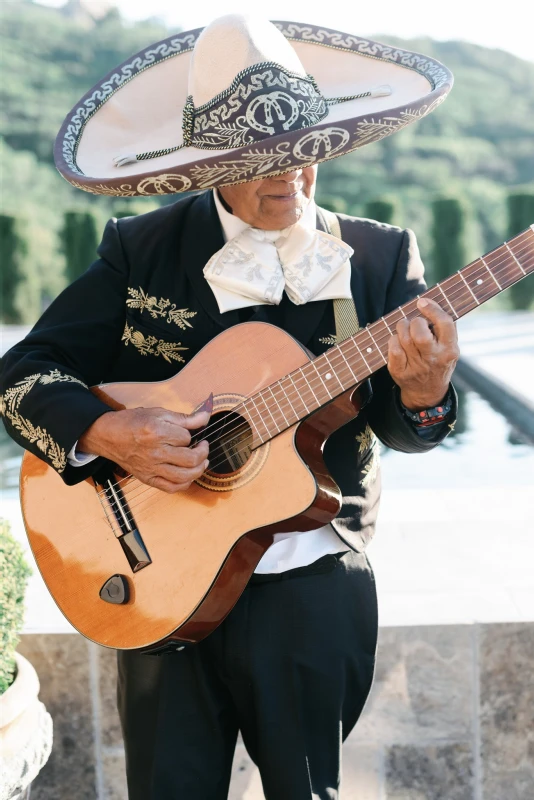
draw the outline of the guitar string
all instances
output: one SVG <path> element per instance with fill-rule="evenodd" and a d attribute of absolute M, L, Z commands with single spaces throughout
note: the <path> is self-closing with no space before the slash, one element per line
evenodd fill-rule
<path fill-rule="evenodd" d="M 129 493 L 125 493 L 125 500 L 127 495 L 132 499 L 133 499 L 146 491 L 150 491 L 151 490 L 156 491 L 160 491 L 152 487 L 148 486 L 148 487 L 140 481 L 139 480 L 134 478 L 132 482 L 137 482 L 138 486 L 133 488 Z M 244 430 L 242 429 L 248 430 L 250 426 L 241 424 L 236 430 Z M 284 429 L 287 429 L 287 427 L 291 427 L 299 421 L 298 419 L 288 425 L 289 421 L 285 420 L 286 424 L 286 428 Z M 462 311 L 464 307 L 466 308 L 470 306 L 472 302 L 472 300 L 471 302 L 467 296 L 467 298 L 469 301 L 467 305 L 460 308 L 460 311 Z M 140 492 L 136 492 L 136 488 L 137 489 L 143 486 L 147 487 Z M 477 271 L 470 276 L 469 275 L 470 279 L 480 272 L 481 271 L 477 269 Z M 212 464 L 212 469 L 224 462 L 225 461 L 221 462 L 217 463 L 219 464 Z M 484 301 L 486 296 L 484 295 L 485 296 L 480 295 L 480 299 L 483 303 Z M 437 285 L 429 290 L 428 289 L 428 293 L 437 288 Z M 243 448 L 239 451 L 236 453 L 243 452 L 248 448 Z M 465 291 L 462 284 L 460 284 L 461 288 L 463 294 Z M 279 405 L 280 410 L 283 416 L 285 417 L 284 413 L 282 410 L 281 406 Z M 318 380 L 316 386 L 320 386 L 320 378 L 319 376 L 319 382 Z M 214 448 L 216 449 L 212 452 L 216 454 L 218 448 Z M 489 293 L 488 297 L 493 295 L 492 294 L 494 293 Z M 121 482 L 122 482 L 129 479 L 127 478 L 122 480 Z M 530 265 L 525 262 L 525 266 L 529 266 Z M 384 338 L 386 339 L 390 338 L 390 335 Z M 449 277 L 455 277 L 454 273 L 453 275 Z M 458 295 L 458 292 L 454 293 Z M 347 367 L 345 367 L 345 370 L 347 370 Z M 473 262 L 473 264 L 475 263 L 477 262 Z M 500 262 L 501 264 L 502 266 L 502 262 Z M 495 267 L 495 265 L 491 266 Z M 500 271 L 499 269 L 499 273 L 500 275 Z M 412 303 L 415 301 L 411 301 Z M 310 387 L 311 389 L 311 385 L 310 383 Z M 273 420 L 274 422 L 274 418 L 273 416 Z M 394 313 L 396 312 L 391 312 Z M 375 371 L 377 370 L 372 370 Z"/>
<path fill-rule="evenodd" d="M 137 482 L 140 486 L 135 488 L 139 488 L 142 486 L 146 486 L 141 492 L 137 492 L 134 488 L 131 492 L 128 493 L 124 492 L 124 499 L 130 498 L 130 500 L 134 499 L 138 497 L 146 492 L 161 491 L 154 488 L 156 487 L 153 487 L 147 486 L 137 479 L 133 479 L 133 481 Z M 294 420 L 296 421 L 290 424 L 286 427 L 286 431 L 289 427 L 294 427 L 292 426 L 301 420 Z M 485 296 L 480 295 L 480 298 L 481 302 L 484 302 Z M 219 465 L 225 462 L 219 462 L 219 464 L 215 465 L 212 466 L 212 470 L 215 466 Z M 524 266 L 529 266 L 531 265 L 526 262 L 524 262 Z M 248 448 L 243 448 L 242 450 L 236 452 L 243 452 Z M 438 287 L 430 287 L 432 288 L 431 289 L 427 291 L 431 292 L 432 290 L 433 289 Z M 248 430 L 248 426 L 246 426 L 240 425 L 241 428 L 246 427 Z M 493 293 L 489 293 L 488 297 L 493 296 Z M 472 301 L 470 301 L 466 307 L 470 306 Z M 135 507 L 138 507 L 139 503 L 135 503 Z M 283 413 L 282 409 L 280 409 L 282 414 L 284 414 Z M 463 306 L 460 310 L 460 311 L 463 310 Z M 387 338 L 391 338 L 389 335 Z M 321 385 L 318 382 L 317 385 Z M 110 505 L 114 505 L 111 502 Z M 474 273 L 475 275 L 478 273 Z M 470 276 L 470 278 L 472 277 L 474 276 Z M 122 480 L 126 480 L 128 479 L 124 479 Z M 453 276 L 450 277 L 454 277 L 454 274 Z M 133 508 L 134 506 L 130 507 Z M 500 275 L 500 270 L 499 273 Z M 344 368 L 347 369 L 349 368 Z M 149 498 L 144 498 L 147 499 Z M 143 502 L 145 501 L 140 501 Z"/>
<path fill-rule="evenodd" d="M 239 404 L 229 410 L 228 414 L 216 423 L 212 423 L 212 425 L 205 428 L 199 433 L 203 435 L 204 438 L 193 442 L 196 444 L 208 438 L 205 434 L 211 428 L 215 428 L 215 431 L 210 431 L 212 436 L 214 432 L 219 434 L 222 430 L 232 424 L 235 420 L 224 423 L 224 420 L 229 418 L 232 415 L 236 415 L 240 409 L 245 405 L 246 400 L 245 402 Z M 314 388 L 321 388 L 321 382 L 326 389 L 326 386 L 323 381 L 321 376 L 318 372 L 317 378 L 313 378 L 314 383 L 308 380 L 305 376 L 301 376 L 304 380 L 306 384 L 304 388 L 308 388 L 313 392 Z M 482 265 L 477 267 L 476 271 L 469 275 L 469 281 L 473 280 L 481 273 L 485 274 L 488 273 L 491 275 L 491 271 L 487 269 L 487 268 L 482 261 Z M 371 339 L 375 342 L 380 353 L 381 347 L 391 336 L 389 333 L 384 336 L 382 335 L 374 337 L 371 334 Z M 238 431 L 242 432 L 250 430 L 250 425 L 246 423 L 240 423 L 232 429 L 227 433 L 234 433 Z M 463 294 L 465 291 L 463 283 L 459 283 L 459 290 L 447 296 L 452 300 L 460 293 Z M 281 402 L 288 403 L 291 407 L 291 399 L 288 395 L 287 391 L 282 386 L 282 390 L 287 397 L 281 397 Z M 289 422 L 285 417 L 284 411 L 282 409 L 276 397 L 272 391 L 271 392 L 278 406 L 286 424 Z M 424 295 L 428 295 L 435 290 L 441 292 L 438 284 L 425 291 Z M 224 446 L 218 445 L 211 453 L 211 457 L 212 459 L 218 450 L 222 451 Z M 463 268 L 462 272 L 481 261 L 481 259 L 476 259 L 475 261 Z M 339 356 L 333 348 L 332 350 L 326 351 L 324 355 L 328 356 L 328 353 L 331 353 L 333 357 L 335 355 L 339 360 Z M 297 398 L 301 398 L 300 397 L 299 391 L 297 386 L 290 387 L 295 393 Z M 528 230 L 518 236 L 518 240 L 521 240 L 526 234 L 530 233 L 530 228 Z M 127 477 L 116 483 L 113 485 L 115 486 L 129 479 L 132 476 L 127 476 Z M 502 266 L 502 260 L 501 260 L 495 264 L 491 264 L 494 270 L 496 266 Z M 408 308 L 408 306 L 417 302 L 414 300 L 409 302 L 402 308 Z M 407 312 L 410 314 L 417 313 L 417 309 L 416 307 Z M 253 425 L 256 429 L 260 439 L 261 437 L 253 419 L 251 419 Z M 459 274 L 458 272 L 452 274 L 447 280 L 455 277 Z M 258 414 L 260 419 L 262 419 L 261 415 L 258 409 L 254 407 L 254 409 Z M 299 368 L 289 375 L 292 375 L 302 370 L 302 368 Z M 480 296 L 480 301 L 483 302 L 485 301 L 485 297 Z M 365 361 L 365 356 L 359 354 L 361 359 Z M 399 310 L 396 309 L 389 313 L 394 314 Z M 307 362 L 303 367 L 309 366 L 311 362 Z M 264 391 L 271 387 L 263 387 L 265 388 L 259 392 Z M 505 253 L 506 260 L 509 260 L 509 256 Z M 285 376 L 280 382 L 291 376 Z M 348 368 L 343 365 L 341 361 L 342 366 L 345 370 Z M 329 399 L 332 399 L 338 395 L 334 395 Z M 363 328 L 362 332 L 368 329 L 367 328 Z M 276 426 L 276 421 L 271 413 Z M 516 253 L 521 257 L 522 253 Z M 274 407 L 275 414 L 278 413 Z M 290 424 L 295 424 L 298 420 L 295 420 L 295 422 Z M 463 307 L 459 310 L 463 312 Z M 263 403 L 266 404 L 262 397 Z M 296 399 L 294 395 L 292 399 Z M 357 345 L 353 345 L 357 348 L 358 349 Z M 382 361 L 384 356 L 381 356 Z M 222 462 L 216 465 L 219 466 Z M 306 404 L 302 401 L 303 405 Z M 488 256 L 484 256 L 483 259 Z M 471 302 L 470 300 L 469 304 L 470 306 Z M 277 384 L 273 384 L 274 387 Z M 248 400 L 252 398 L 247 398 Z M 371 357 L 368 358 L 371 360 Z M 266 427 L 264 423 L 264 427 Z M 444 283 L 445 281 L 441 282 Z"/>
<path fill-rule="evenodd" d="M 148 507 L 147 502 L 152 499 L 153 489 L 155 487 L 146 487 L 141 493 L 142 495 L 145 491 L 150 493 L 150 495 L 142 500 L 134 504 L 137 510 L 138 510 L 137 514 L 138 518 L 140 512 L 145 513 Z M 165 492 L 163 496 L 159 498 L 160 501 L 164 499 L 164 498 L 168 499 L 173 496 L 166 493 Z M 151 503 L 150 505 L 155 508 L 160 506 L 155 503 Z M 141 505 L 145 505 L 143 509 L 141 509 Z M 133 518 L 129 521 L 133 522 Z M 134 507 L 132 504 L 132 509 Z"/>
<path fill-rule="evenodd" d="M 136 492 L 135 489 L 130 492 L 129 495 L 130 499 L 134 499 L 141 495 L 139 494 L 144 494 L 144 493 L 155 489 L 155 487 L 152 487 L 144 485 L 146 487 L 140 492 Z M 141 487 L 143 484 L 139 481 L 137 479 L 133 479 L 140 485 L 137 488 Z M 292 427 L 298 420 L 295 420 L 295 422 L 289 425 L 288 426 L 288 427 Z M 526 263 L 525 261 L 525 266 L 530 266 Z M 481 295 L 481 300 L 485 299 L 482 296 Z M 244 449 L 240 450 L 242 451 L 237 451 L 239 452 L 243 452 Z M 471 305 L 471 301 L 470 301 L 468 305 Z M 126 493 L 125 495 L 125 500 L 126 498 Z M 147 499 L 149 498 L 144 498 Z M 138 505 L 137 503 L 136 506 Z M 135 495 L 134 493 L 135 491 Z"/>
<path fill-rule="evenodd" d="M 203 439 L 198 439 L 194 442 L 195 436 L 193 436 L 192 444 L 197 444 L 201 441 L 205 440 L 209 438 L 206 434 L 210 433 L 211 436 L 214 432 L 219 433 L 226 427 L 232 424 L 232 421 L 226 422 L 225 423 L 225 419 L 228 419 L 232 414 L 234 415 L 245 405 L 246 401 L 240 403 L 231 409 L 229 409 L 228 414 L 224 417 L 216 422 L 209 425 L 204 428 L 200 431 L 198 435 L 202 435 Z M 526 231 L 516 237 L 518 242 L 522 240 L 527 234 L 531 233 L 531 229 L 527 229 Z M 477 267 L 477 272 L 470 276 L 470 278 L 474 278 L 477 273 L 481 270 L 484 272 L 487 271 L 484 265 Z M 463 268 L 462 272 L 477 264 L 478 261 L 481 261 L 481 259 L 477 259 L 464 268 Z M 298 368 L 289 375 L 282 379 L 283 380 L 300 371 L 303 368 Z M 438 287 L 434 286 L 427 290 L 426 290 L 425 294 L 432 291 Z M 460 271 L 455 273 L 445 280 L 456 277 Z M 270 387 L 265 387 L 257 394 L 262 394 L 260 393 Z M 464 291 L 463 284 L 459 284 L 463 292 Z M 322 355 L 328 355 L 328 353 L 332 352 L 334 355 L 333 351 L 327 351 L 328 352 Z M 505 253 L 506 258 L 509 259 L 509 255 Z M 415 302 L 410 300 L 406 306 L 410 305 L 410 302 Z M 393 315 L 398 309 L 391 312 Z M 254 398 L 254 396 L 246 399 L 249 400 Z M 488 255 L 481 258 L 485 258 L 491 254 L 486 254 Z M 386 339 L 389 338 L 389 333 L 386 337 Z M 320 386 L 320 382 L 315 385 Z M 303 367 L 307 367 L 306 363 Z M 307 380 L 303 375 L 305 381 Z M 272 385 L 275 386 L 276 382 Z M 413 310 L 408 313 L 412 313 Z M 361 330 L 366 330 L 365 328 Z M 254 425 L 254 422 L 251 423 Z M 275 411 L 276 414 L 276 408 Z M 261 414 L 260 417 L 261 420 Z"/>

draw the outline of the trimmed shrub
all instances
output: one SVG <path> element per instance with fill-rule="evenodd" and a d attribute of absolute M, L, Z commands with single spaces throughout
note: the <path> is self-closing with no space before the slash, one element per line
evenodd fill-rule
<path fill-rule="evenodd" d="M 12 536 L 8 522 L 0 519 L 0 573 L 2 577 L 0 584 L 0 695 L 12 684 L 15 671 L 14 653 L 19 640 L 19 634 L 22 628 L 24 611 L 23 603 L 27 580 L 31 573 L 30 569 L 25 560 L 21 546 Z"/>
<path fill-rule="evenodd" d="M 524 193 L 514 193 L 509 195 L 507 199 L 508 211 L 508 238 L 511 238 L 534 223 L 534 194 Z M 514 309 L 529 309 L 534 302 L 534 275 L 531 275 L 510 287 L 510 298 Z"/>
<path fill-rule="evenodd" d="M 395 224 L 396 207 L 393 201 L 382 199 L 376 199 L 367 203 L 364 208 L 364 217 L 384 223 L 389 224 Z"/>

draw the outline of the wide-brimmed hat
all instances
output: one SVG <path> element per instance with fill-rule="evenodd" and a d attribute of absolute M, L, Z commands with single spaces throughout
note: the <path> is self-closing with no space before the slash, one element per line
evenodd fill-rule
<path fill-rule="evenodd" d="M 274 22 L 238 15 L 227 15 L 205 27 L 174 35 L 145 49 L 112 71 L 80 100 L 66 118 L 55 142 L 55 159 L 58 170 L 72 185 L 94 194 L 125 196 L 177 193 L 251 181 L 288 172 L 334 158 L 392 134 L 434 110 L 446 97 L 454 81 L 449 69 L 430 57 L 326 28 L 292 22 Z"/>

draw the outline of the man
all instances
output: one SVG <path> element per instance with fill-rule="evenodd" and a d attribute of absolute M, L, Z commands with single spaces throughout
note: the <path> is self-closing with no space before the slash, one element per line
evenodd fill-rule
<path fill-rule="evenodd" d="M 191 431 L 209 422 L 207 412 L 187 416 L 156 407 L 113 411 L 85 388 L 101 382 L 167 379 L 220 331 L 244 321 L 265 321 L 283 328 L 316 354 L 323 352 L 337 339 L 335 302 L 354 299 L 360 326 L 369 323 L 424 291 L 422 266 L 412 232 L 349 217 L 339 218 L 342 243 L 328 231 L 328 218 L 314 203 L 317 165 L 290 166 L 272 174 L 204 192 L 142 216 L 109 222 L 99 249 L 99 260 L 54 302 L 27 338 L 6 354 L 3 371 L 4 421 L 11 436 L 55 467 L 68 484 L 91 475 L 102 457 L 116 463 L 143 482 L 166 492 L 186 491 L 209 467 L 210 455 L 206 441 L 190 449 Z M 449 382 L 458 354 L 454 322 L 435 302 L 419 300 L 420 317 L 399 322 L 389 345 L 389 363 L 359 390 L 366 406 L 355 420 L 328 439 L 324 459 L 343 493 L 343 508 L 332 524 L 311 532 L 279 535 L 258 565 L 248 586 L 228 618 L 204 641 L 168 656 L 152 657 L 133 652 L 119 652 L 119 707 L 125 740 L 130 800 L 225 800 L 238 730 L 260 771 L 267 800 L 331 800 L 339 795 L 341 743 L 358 720 L 372 683 L 377 633 L 376 596 L 372 572 L 364 551 L 374 529 L 380 490 L 374 433 L 387 445 L 406 452 L 425 452 L 443 440 L 455 418 L 455 394 Z M 297 92 L 312 90 L 297 84 L 295 54 L 271 25 L 230 17 L 212 24 L 198 40 L 193 59 L 194 106 L 188 101 L 191 116 L 205 108 L 196 99 L 214 67 L 202 64 L 206 50 L 212 56 L 217 42 L 237 38 L 229 52 L 253 59 L 251 65 L 233 72 L 244 81 L 260 71 Z M 258 104 L 254 98 L 242 119 L 252 120 L 251 128 L 267 127 L 270 111 L 260 126 L 254 114 Z M 287 90 L 272 108 L 287 122 L 281 103 L 298 109 Z M 310 256 L 296 278 L 304 245 Z M 418 417 L 422 410 L 433 410 L 423 425 Z M 208 87 L 218 104 L 226 99 Z M 281 62 L 283 74 L 272 76 Z"/>

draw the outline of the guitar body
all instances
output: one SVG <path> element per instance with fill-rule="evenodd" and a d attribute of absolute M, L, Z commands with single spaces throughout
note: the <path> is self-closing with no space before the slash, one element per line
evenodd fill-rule
<path fill-rule="evenodd" d="M 188 490 L 171 495 L 147 486 L 130 477 L 119 482 L 130 515 L 149 555 L 151 562 L 134 572 L 117 537 L 120 531 L 113 521 L 112 508 L 92 477 L 70 487 L 43 461 L 26 452 L 21 473 L 21 501 L 28 538 L 45 583 L 63 614 L 80 633 L 101 645 L 121 649 L 139 649 L 156 652 L 203 639 L 228 615 L 276 532 L 313 530 L 334 519 L 341 507 L 340 491 L 323 464 L 322 448 L 330 433 L 357 415 L 358 408 L 351 389 L 304 421 L 253 449 L 243 466 L 221 475 L 211 471 L 212 455 L 208 472 Z M 284 331 L 264 323 L 246 323 L 226 330 L 213 340 L 173 378 L 159 383 L 104 384 L 92 390 L 113 408 L 162 407 L 178 412 L 192 413 L 213 393 L 214 415 L 234 407 L 245 399 L 311 360 L 304 348 Z M 106 602 L 99 596 L 103 585 L 114 575 L 121 575 L 127 586 L 127 600 L 122 603 Z"/>

